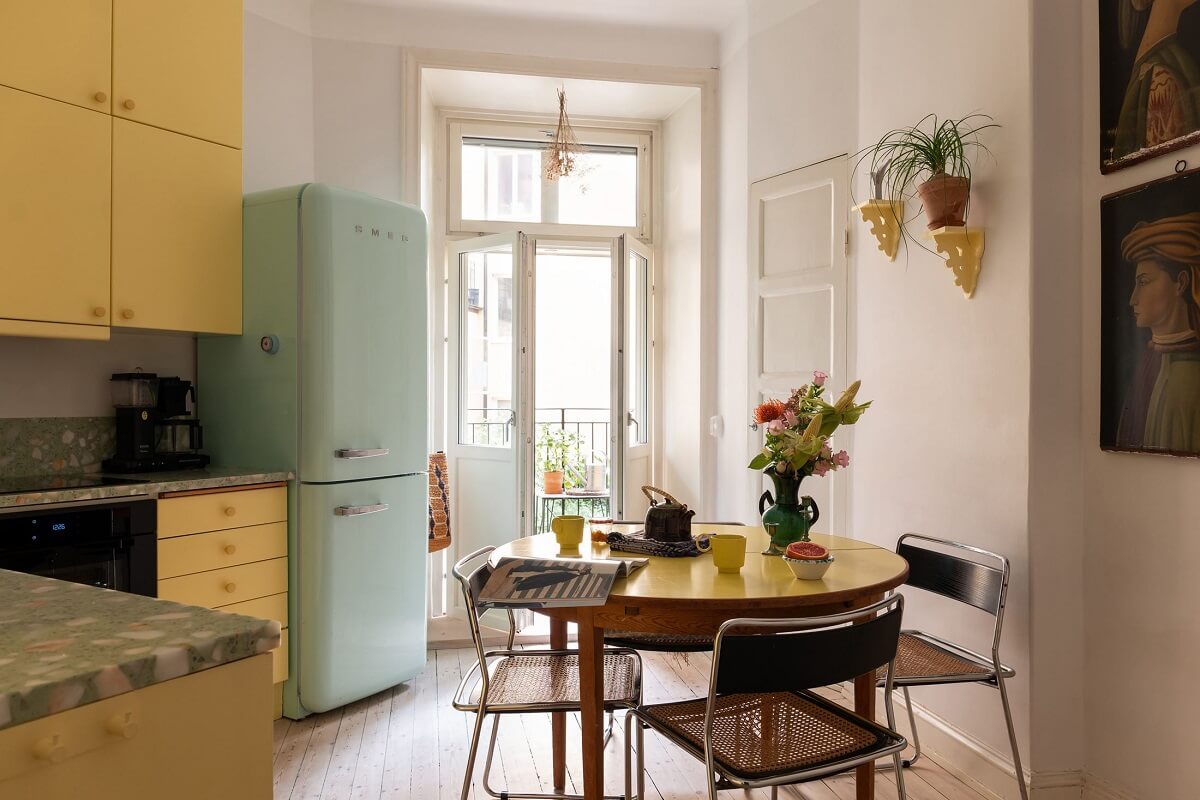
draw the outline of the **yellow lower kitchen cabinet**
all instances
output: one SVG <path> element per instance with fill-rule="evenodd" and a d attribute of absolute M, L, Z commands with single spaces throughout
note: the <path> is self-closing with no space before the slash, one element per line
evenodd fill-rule
<path fill-rule="evenodd" d="M 46 800 L 130 800 L 134 798 L 181 800 L 269 800 L 272 790 L 271 656 L 262 654 L 146 687 L 35 720 L 0 731 L 0 797 Z"/>
<path fill-rule="evenodd" d="M 104 114 L 0 86 L 0 185 L 3 189 L 0 213 L 0 334 L 90 339 L 109 339 L 110 149 L 112 118 Z"/>
<path fill-rule="evenodd" d="M 118 327 L 212 333 L 240 334 L 242 329 L 242 159 L 240 150 L 117 118 L 112 120 L 112 325 Z"/>
<path fill-rule="evenodd" d="M 158 598 L 280 622 L 282 630 L 281 646 L 272 652 L 275 707 L 275 719 L 282 715 L 282 682 L 288 678 L 289 641 L 288 636 L 287 496 L 286 485 L 261 485 L 160 495 L 158 502 Z"/>

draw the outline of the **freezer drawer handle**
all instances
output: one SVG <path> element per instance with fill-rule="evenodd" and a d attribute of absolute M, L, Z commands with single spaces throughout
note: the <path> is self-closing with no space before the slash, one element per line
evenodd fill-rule
<path fill-rule="evenodd" d="M 389 509 L 389 505 L 385 503 L 380 504 L 357 506 L 339 506 L 334 509 L 335 515 L 342 516 L 354 516 L 378 513 Z"/>
<path fill-rule="evenodd" d="M 349 459 L 370 458 L 390 455 L 390 449 L 386 448 L 378 448 L 376 449 L 339 449 L 335 451 L 335 457 L 342 459 Z"/>

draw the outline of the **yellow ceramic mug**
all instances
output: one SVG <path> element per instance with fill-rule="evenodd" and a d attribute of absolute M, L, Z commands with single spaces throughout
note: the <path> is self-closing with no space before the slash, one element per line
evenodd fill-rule
<path fill-rule="evenodd" d="M 709 539 L 713 556 L 713 562 L 720 573 L 739 573 L 745 562 L 746 552 L 746 540 L 744 536 L 739 534 L 712 534 Z"/>
<path fill-rule="evenodd" d="M 555 534 L 557 542 L 562 552 L 577 553 L 583 539 L 584 525 L 584 517 L 576 515 L 562 515 L 554 518 L 551 523 L 551 528 Z"/>

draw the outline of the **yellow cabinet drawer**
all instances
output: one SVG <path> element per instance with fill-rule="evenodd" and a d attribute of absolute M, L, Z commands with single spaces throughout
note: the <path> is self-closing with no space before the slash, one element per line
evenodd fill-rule
<path fill-rule="evenodd" d="M 288 596 L 286 592 L 242 602 L 216 607 L 220 611 L 264 619 L 278 621 L 282 628 L 286 629 L 288 625 Z"/>
<path fill-rule="evenodd" d="M 287 522 L 278 522 L 249 527 L 174 537 L 162 541 L 158 547 L 158 577 L 162 579 L 287 556 Z"/>
<path fill-rule="evenodd" d="M 211 608 L 228 605 L 287 591 L 287 558 L 279 558 L 270 560 L 166 579 L 158 581 L 158 594 L 159 598 L 186 604 Z"/>
<path fill-rule="evenodd" d="M 287 630 L 283 630 L 281 634 L 281 642 L 279 647 L 272 652 L 273 658 L 273 683 L 279 683 L 287 680 L 289 673 L 289 636 Z"/>
<path fill-rule="evenodd" d="M 259 525 L 287 520 L 287 488 L 281 486 L 261 489 L 251 489 L 160 499 L 157 505 L 158 538 L 162 539 L 189 534 Z"/>

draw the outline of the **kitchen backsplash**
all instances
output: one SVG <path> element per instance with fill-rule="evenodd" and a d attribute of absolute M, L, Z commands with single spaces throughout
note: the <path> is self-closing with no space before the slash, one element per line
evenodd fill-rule
<path fill-rule="evenodd" d="M 101 461 L 114 453 L 115 417 L 98 417 L 0 418 L 0 477 L 6 477 L 99 471 Z"/>

